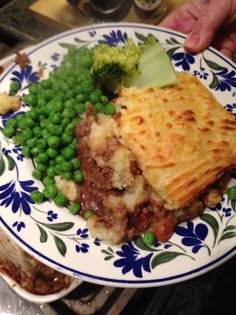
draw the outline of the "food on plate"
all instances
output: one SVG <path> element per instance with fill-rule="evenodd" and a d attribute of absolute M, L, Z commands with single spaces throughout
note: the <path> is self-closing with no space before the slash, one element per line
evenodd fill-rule
<path fill-rule="evenodd" d="M 80 122 L 76 129 L 79 151 L 79 156 L 85 180 L 80 186 L 82 203 L 86 209 L 93 209 L 93 215 L 88 218 L 88 225 L 93 236 L 112 242 L 117 243 L 143 233 L 148 230 L 152 231 L 159 241 L 167 241 L 174 231 L 176 224 L 193 218 L 201 214 L 206 206 L 215 207 L 221 200 L 222 193 L 225 188 L 223 184 L 227 180 L 227 176 L 223 177 L 231 167 L 235 167 L 236 151 L 233 145 L 236 139 L 236 122 L 234 116 L 223 108 L 194 75 L 183 73 L 178 73 L 179 83 L 162 88 L 139 89 L 135 87 L 121 89 L 115 103 L 117 111 L 113 118 L 102 114 L 94 115 L 91 108 L 87 112 L 87 117 Z"/>
<path fill-rule="evenodd" d="M 29 292 L 38 295 L 46 295 L 58 293 L 64 290 L 69 288 L 74 281 L 71 277 L 65 275 L 55 270 L 54 270 L 40 262 L 24 251 L 10 238 L 7 235 L 1 228 L 0 231 L 0 273 L 8 277 L 20 285 L 20 287 Z"/>
<path fill-rule="evenodd" d="M 23 96 L 23 102 L 31 106 L 30 110 L 8 119 L 3 134 L 7 137 L 12 137 L 17 144 L 22 146 L 22 153 L 34 159 L 35 166 L 32 175 L 36 180 L 41 180 L 45 186 L 42 191 L 34 190 L 31 194 L 32 201 L 37 203 L 51 198 L 57 206 L 66 206 L 71 213 L 79 215 L 85 219 L 92 236 L 116 244 L 132 239 L 139 235 L 143 235 L 146 242 L 151 243 L 156 239 L 164 243 L 171 237 L 177 224 L 191 219 L 201 214 L 207 206 L 214 208 L 221 200 L 229 179 L 228 172 L 235 166 L 236 152 L 234 144 L 236 135 L 236 122 L 234 116 L 225 110 L 195 76 L 187 73 L 176 73 L 165 51 L 153 37 L 147 36 L 139 47 L 131 40 L 123 47 L 96 46 L 92 49 L 70 46 L 62 64 L 56 71 L 49 74 L 49 78 L 29 85 L 29 93 Z M 151 66 L 159 71 L 150 71 Z"/>
<path fill-rule="evenodd" d="M 19 96 L 11 96 L 9 95 L 5 92 L 1 93 L 0 94 L 0 115 L 4 115 L 11 111 L 15 111 L 19 110 L 19 109 L 21 105 L 21 97 Z"/>
<path fill-rule="evenodd" d="M 123 85 L 127 87 L 134 86 L 141 88 L 166 86 L 177 82 L 177 77 L 172 64 L 166 52 L 158 40 L 153 35 L 148 35 L 147 37 L 143 37 L 143 44 L 137 45 L 130 37 L 124 46 L 112 47 L 105 44 L 95 46 L 92 50 L 93 58 L 94 59 L 92 69 L 97 82 L 104 85 L 108 88 L 112 90 L 116 89 L 118 85 L 122 82 Z"/>

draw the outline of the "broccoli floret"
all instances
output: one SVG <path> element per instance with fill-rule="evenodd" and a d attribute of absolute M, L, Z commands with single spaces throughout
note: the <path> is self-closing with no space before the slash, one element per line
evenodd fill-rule
<path fill-rule="evenodd" d="M 93 56 L 94 60 L 92 70 L 95 76 L 96 80 L 102 83 L 110 82 L 111 79 L 116 81 L 121 82 L 122 78 L 127 76 L 137 70 L 142 49 L 137 45 L 135 43 L 132 39 L 128 39 L 128 40 L 124 46 L 113 47 L 106 44 L 98 45 L 93 48 Z"/>
<path fill-rule="evenodd" d="M 95 46 L 93 49 L 93 63 L 92 70 L 95 76 L 96 81 L 112 90 L 114 90 L 120 83 L 127 87 L 136 86 L 140 88 L 155 87 L 165 86 L 166 85 L 175 83 L 178 80 L 172 64 L 166 52 L 157 39 L 153 35 L 149 35 L 144 39 L 142 44 L 136 44 L 132 39 L 128 39 L 127 43 L 123 46 L 114 47 L 104 44 Z"/>

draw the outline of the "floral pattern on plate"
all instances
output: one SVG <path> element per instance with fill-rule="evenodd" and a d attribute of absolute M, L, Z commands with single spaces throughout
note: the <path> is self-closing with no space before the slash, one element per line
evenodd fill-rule
<path fill-rule="evenodd" d="M 156 242 L 153 246 L 146 245 L 141 237 L 119 246 L 112 246 L 91 237 L 85 223 L 81 218 L 73 216 L 64 208 L 56 207 L 53 202 L 48 201 L 42 204 L 35 204 L 31 201 L 30 193 L 37 188 L 43 188 L 42 183 L 32 178 L 31 174 L 34 167 L 34 161 L 24 157 L 20 148 L 0 132 L 0 221 L 2 226 L 15 241 L 32 255 L 46 264 L 70 275 L 88 281 L 104 284 L 132 287 L 132 286 L 145 287 L 156 285 L 164 285 L 194 277 L 215 267 L 235 254 L 236 226 L 236 204 L 225 195 L 221 203 L 214 209 L 208 209 L 198 218 L 178 226 L 175 233 L 167 243 Z M 122 45 L 131 37 L 138 42 L 142 42 L 145 36 L 150 33 L 158 38 L 169 55 L 176 69 L 191 72 L 198 77 L 207 88 L 212 92 L 225 108 L 236 116 L 236 102 L 235 98 L 236 82 L 235 65 L 215 50 L 210 48 L 199 54 L 191 54 L 184 51 L 183 47 L 184 35 L 175 32 L 140 24 L 104 24 L 78 29 L 60 34 L 36 46 L 28 54 L 32 63 L 22 70 L 15 64 L 6 70 L 0 79 L 1 85 L 1 92 L 9 90 L 10 82 L 15 80 L 19 83 L 21 96 L 26 93 L 29 83 L 38 82 L 40 77 L 47 77 L 48 73 L 60 66 L 67 47 L 71 45 L 79 46 L 84 45 L 91 46 L 98 43 L 106 43 L 113 46 Z M 10 113 L 0 117 L 0 131 L 5 126 L 8 119 L 27 110 L 27 104 L 22 104 L 21 110 L 16 113 Z M 236 181 L 234 174 L 229 185 L 234 185 Z"/>

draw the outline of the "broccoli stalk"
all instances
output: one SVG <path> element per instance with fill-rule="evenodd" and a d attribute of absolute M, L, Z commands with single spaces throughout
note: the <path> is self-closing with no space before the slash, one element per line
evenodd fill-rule
<path fill-rule="evenodd" d="M 140 88 L 159 87 L 163 87 L 177 82 L 177 78 L 176 73 L 167 53 L 158 41 L 153 41 L 149 44 L 144 44 L 144 48 L 139 60 L 138 71 L 133 72 L 130 76 L 123 77 L 124 86 L 129 87 L 134 86 Z"/>
<path fill-rule="evenodd" d="M 167 53 L 161 45 L 152 35 L 148 35 L 142 44 L 138 45 L 130 38 L 124 46 L 112 47 L 105 44 L 95 46 L 93 49 L 93 61 L 94 59 L 92 70 L 95 76 L 97 82 L 109 89 L 114 91 L 119 85 L 123 85 L 127 87 L 135 86 L 139 88 L 158 87 L 162 87 L 167 85 L 177 83 L 177 78 L 176 73 Z"/>

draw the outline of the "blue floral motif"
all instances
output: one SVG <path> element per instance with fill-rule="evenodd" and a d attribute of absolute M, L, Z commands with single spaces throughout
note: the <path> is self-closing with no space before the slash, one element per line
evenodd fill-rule
<path fill-rule="evenodd" d="M 31 65 L 27 65 L 27 66 L 21 69 L 19 70 L 21 71 L 13 71 L 12 74 L 14 77 L 11 78 L 11 80 L 14 80 L 18 82 L 21 89 L 25 80 L 27 84 L 32 83 L 37 83 L 39 80 L 38 73 L 33 71 L 33 69 Z"/>
<path fill-rule="evenodd" d="M 12 152 L 11 151 L 10 149 L 6 149 L 5 147 L 3 148 L 2 149 L 2 153 L 5 155 L 7 155 Z"/>
<path fill-rule="evenodd" d="M 25 223 L 21 221 L 18 222 L 17 220 L 16 222 L 14 222 L 12 226 L 17 228 L 17 231 L 20 232 L 21 230 L 21 229 L 26 227 Z"/>
<path fill-rule="evenodd" d="M 0 200 L 1 200 L 0 204 L 1 206 L 5 206 L 5 208 L 8 208 L 11 204 L 12 208 L 12 212 L 15 213 L 22 209 L 25 214 L 28 215 L 31 213 L 31 209 L 30 204 L 34 203 L 31 201 L 30 193 L 37 188 L 33 186 L 34 182 L 35 181 L 29 180 L 25 180 L 27 181 L 11 181 L 1 186 L 0 187 Z M 22 190 L 16 188 L 18 188 L 17 182 Z"/>
<path fill-rule="evenodd" d="M 97 238 L 95 238 L 93 243 L 94 243 L 95 246 L 101 246 L 101 240 L 100 240 Z"/>
<path fill-rule="evenodd" d="M 185 71 L 189 71 L 190 69 L 190 64 L 194 64 L 195 63 L 195 59 L 192 54 L 191 54 L 187 52 L 179 52 L 174 54 L 173 53 L 172 57 L 174 61 L 178 61 L 175 64 L 176 67 L 182 66 L 183 70 Z"/>
<path fill-rule="evenodd" d="M 165 244 L 164 245 L 164 249 L 168 249 L 174 245 L 167 243 Z"/>
<path fill-rule="evenodd" d="M 12 154 L 12 152 L 16 154 L 18 162 L 19 161 L 23 161 L 24 157 L 22 153 L 22 148 L 20 146 L 16 145 L 15 145 L 13 149 L 11 150 L 4 147 L 3 149 L 2 147 L 2 153 L 6 155 L 7 157 L 11 152 Z"/>
<path fill-rule="evenodd" d="M 12 148 L 13 154 L 14 152 L 17 156 L 17 160 L 19 161 L 23 161 L 24 157 L 24 155 L 22 153 L 22 147 L 18 145 L 15 145 L 13 149 Z"/>
<path fill-rule="evenodd" d="M 225 107 L 227 111 L 234 113 L 235 116 L 236 114 L 236 103 L 232 103 L 234 104 L 226 104 L 226 106 Z"/>
<path fill-rule="evenodd" d="M 58 61 L 60 56 L 60 54 L 55 52 L 51 57 L 52 60 L 54 61 Z"/>
<path fill-rule="evenodd" d="M 194 230 L 194 225 L 191 221 L 187 223 L 187 227 L 179 226 L 176 229 L 176 234 L 177 234 L 183 237 L 182 242 L 183 245 L 187 246 L 192 247 L 192 251 L 193 253 L 197 253 L 200 249 L 201 248 L 206 246 L 203 242 L 208 234 L 208 229 L 206 225 L 201 223 L 199 223 L 195 226 Z"/>
<path fill-rule="evenodd" d="M 231 215 L 232 208 L 223 208 L 223 212 L 225 217 L 230 217 Z"/>
<path fill-rule="evenodd" d="M 132 270 L 134 275 L 139 278 L 143 277 L 142 269 L 147 272 L 151 272 L 150 266 L 150 262 L 152 255 L 153 257 L 153 252 L 144 257 L 139 258 L 140 253 L 138 249 L 135 248 L 131 242 L 127 242 L 129 243 L 122 245 L 121 250 L 122 251 L 117 251 L 116 254 L 121 257 L 121 258 L 115 261 L 114 264 L 115 267 L 122 268 L 122 273 L 125 274 L 131 271 Z"/>
<path fill-rule="evenodd" d="M 219 78 L 217 83 L 218 83 L 215 88 L 215 90 L 226 91 L 231 91 L 232 86 L 233 87 L 236 87 L 236 82 L 235 71 L 230 71 L 229 73 L 227 68 L 222 68 L 224 69 L 214 74 L 219 77 L 219 76 L 223 78 L 220 81 Z"/>
<path fill-rule="evenodd" d="M 85 228 L 83 229 L 80 228 L 78 229 L 76 234 L 79 236 L 84 239 L 89 237 L 88 230 L 88 228 Z"/>
<path fill-rule="evenodd" d="M 127 42 L 128 38 L 128 36 L 126 32 L 122 33 L 119 29 L 116 33 L 114 30 L 110 32 L 109 35 L 103 35 L 104 40 L 98 40 L 98 43 L 101 44 L 108 44 L 110 46 L 117 46 L 121 43 L 123 43 Z"/>
<path fill-rule="evenodd" d="M 194 75 L 199 77 L 201 79 L 207 80 L 209 74 L 206 72 L 205 71 L 206 69 L 202 67 L 200 67 L 200 71 L 195 70 L 193 71 Z"/>
<path fill-rule="evenodd" d="M 90 37 L 95 37 L 96 35 L 96 31 L 94 30 L 92 31 L 90 31 L 88 32 Z"/>
<path fill-rule="evenodd" d="M 89 248 L 89 245 L 85 243 L 80 243 L 82 244 L 76 244 L 75 249 L 76 247 L 76 252 L 81 253 L 79 252 L 86 253 L 87 253 Z"/>
<path fill-rule="evenodd" d="M 57 219 L 58 218 L 58 214 L 54 212 L 52 211 L 54 210 L 49 210 L 47 213 L 47 220 L 51 222 Z"/>

